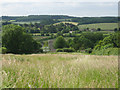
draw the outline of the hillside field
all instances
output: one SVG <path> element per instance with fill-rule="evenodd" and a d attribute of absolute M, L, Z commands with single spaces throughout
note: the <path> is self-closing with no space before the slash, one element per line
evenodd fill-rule
<path fill-rule="evenodd" d="M 54 24 L 54 25 L 62 23 L 65 23 L 63 24 L 67 23 L 75 25 L 79 25 L 78 24 L 77 22 L 73 22 L 64 21 L 57 23 Z"/>
<path fill-rule="evenodd" d="M 78 26 L 80 30 L 81 28 L 82 30 L 87 28 L 91 29 L 95 28 L 93 29 L 101 28 L 101 30 L 115 30 L 113 29 L 118 28 L 118 23 L 98 23 L 94 24 L 90 24 L 80 25 Z"/>
<path fill-rule="evenodd" d="M 118 86 L 118 56 L 103 56 L 89 55 L 85 55 L 77 53 L 59 53 L 55 54 L 49 53 L 47 54 L 37 54 L 25 55 L 21 55 L 7 54 L 2 56 L 2 72 L 3 82 L 2 87 L 7 88 L 117 88 Z"/>
<path fill-rule="evenodd" d="M 32 24 L 36 23 L 40 23 L 40 21 L 33 21 L 31 22 L 11 22 L 14 24 L 28 24 L 32 23 Z"/>

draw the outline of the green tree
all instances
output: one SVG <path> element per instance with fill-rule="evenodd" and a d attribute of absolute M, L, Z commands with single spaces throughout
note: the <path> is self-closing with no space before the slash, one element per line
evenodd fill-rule
<path fill-rule="evenodd" d="M 98 28 L 97 31 L 101 31 L 101 28 Z"/>
<path fill-rule="evenodd" d="M 114 31 L 115 32 L 119 29 L 115 28 Z"/>
<path fill-rule="evenodd" d="M 83 50 L 84 49 L 91 48 L 93 44 L 91 41 L 83 36 L 79 36 L 81 37 L 75 37 L 73 40 L 74 44 L 73 42 L 73 45 L 72 45 L 75 50 L 79 50 L 79 49 Z"/>
<path fill-rule="evenodd" d="M 64 35 L 59 31 L 57 34 L 57 37 Z"/>
<path fill-rule="evenodd" d="M 119 41 L 119 37 L 120 33 L 114 33 L 112 34 L 111 34 L 103 39 L 104 40 L 100 40 L 94 48 L 94 50 L 99 50 L 108 48 L 112 47 L 110 48 L 119 48 L 119 44 L 120 46 Z"/>
<path fill-rule="evenodd" d="M 6 47 L 7 48 L 7 52 L 13 53 L 16 54 L 21 54 L 26 53 L 24 54 L 31 53 L 35 53 L 39 52 L 40 47 L 41 49 L 41 44 L 37 42 L 34 40 L 33 40 L 32 36 L 26 33 L 25 32 L 24 28 L 20 27 L 22 26 L 14 25 L 6 25 L 3 27 L 2 42 L 3 47 Z"/>
<path fill-rule="evenodd" d="M 67 44 L 65 40 L 62 36 L 61 36 L 57 37 L 57 38 L 54 43 L 54 47 L 55 49 L 60 48 L 64 48 L 68 45 Z"/>

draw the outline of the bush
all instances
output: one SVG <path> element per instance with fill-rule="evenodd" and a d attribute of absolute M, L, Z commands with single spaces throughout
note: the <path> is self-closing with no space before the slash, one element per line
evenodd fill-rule
<path fill-rule="evenodd" d="M 7 52 L 7 48 L 6 47 L 2 47 L 2 54 L 5 54 Z"/>
<path fill-rule="evenodd" d="M 55 51 L 60 52 L 74 52 L 76 51 L 72 48 L 64 48 L 62 49 L 58 49 Z"/>
<path fill-rule="evenodd" d="M 39 53 L 43 53 L 43 49 L 40 48 L 39 51 Z"/>
<path fill-rule="evenodd" d="M 92 53 L 92 49 L 90 48 L 88 48 L 84 50 L 86 51 L 84 52 L 88 53 Z"/>
<path fill-rule="evenodd" d="M 92 53 L 96 55 L 118 55 L 118 48 L 106 48 L 108 49 L 95 50 L 94 49 Z"/>
<path fill-rule="evenodd" d="M 46 36 L 50 36 L 47 32 Z"/>
<path fill-rule="evenodd" d="M 114 31 L 115 33 L 117 30 L 117 28 L 115 28 Z"/>
<path fill-rule="evenodd" d="M 44 36 L 44 33 L 41 33 L 41 36 Z"/>
<path fill-rule="evenodd" d="M 66 52 L 74 52 L 76 51 L 72 48 L 63 48 L 63 51 Z"/>
<path fill-rule="evenodd" d="M 97 31 L 101 31 L 101 28 L 98 28 Z"/>
<path fill-rule="evenodd" d="M 63 49 L 57 49 L 56 52 L 63 52 Z"/>
<path fill-rule="evenodd" d="M 101 46 L 102 49 L 113 48 L 115 46 L 112 44 L 108 44 L 104 45 L 102 48 Z"/>

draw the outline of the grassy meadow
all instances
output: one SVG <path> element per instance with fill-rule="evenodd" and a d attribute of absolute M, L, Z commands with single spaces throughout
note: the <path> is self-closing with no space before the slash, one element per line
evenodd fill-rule
<path fill-rule="evenodd" d="M 98 23 L 94 24 L 91 24 L 79 25 L 79 29 L 86 29 L 87 28 L 92 29 L 95 28 L 93 29 L 101 28 L 101 30 L 113 30 L 118 27 L 118 23 Z"/>
<path fill-rule="evenodd" d="M 62 22 L 56 23 L 54 25 L 62 23 L 64 24 L 67 23 L 75 25 L 79 25 L 78 24 L 77 22 L 73 22 L 63 21 Z"/>
<path fill-rule="evenodd" d="M 40 23 L 40 21 L 33 21 L 31 22 L 11 22 L 14 24 L 28 24 L 32 23 L 32 24 L 36 23 Z"/>
<path fill-rule="evenodd" d="M 2 87 L 7 88 L 117 88 L 118 86 L 118 57 L 116 56 L 104 56 L 90 55 L 86 55 L 75 53 L 71 54 L 67 53 L 66 54 L 62 53 L 59 53 L 55 54 L 37 54 L 25 55 L 21 55 L 7 54 L 2 56 L 2 72 L 3 82 Z"/>

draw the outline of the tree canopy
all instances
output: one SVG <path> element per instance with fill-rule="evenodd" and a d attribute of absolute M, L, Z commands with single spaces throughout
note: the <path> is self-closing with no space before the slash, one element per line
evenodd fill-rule
<path fill-rule="evenodd" d="M 60 48 L 64 48 L 68 45 L 67 44 L 65 40 L 62 36 L 61 36 L 57 37 L 57 38 L 54 43 L 54 48 L 57 48 L 55 49 Z"/>
<path fill-rule="evenodd" d="M 27 53 L 25 54 L 30 53 L 34 53 L 39 52 L 40 48 L 41 48 L 41 44 L 37 42 L 34 40 L 33 40 L 32 36 L 26 33 L 25 32 L 24 28 L 20 27 L 22 26 L 14 25 L 7 25 L 3 26 L 2 43 L 2 46 L 7 48 L 7 49 L 9 53 L 20 54 Z"/>

